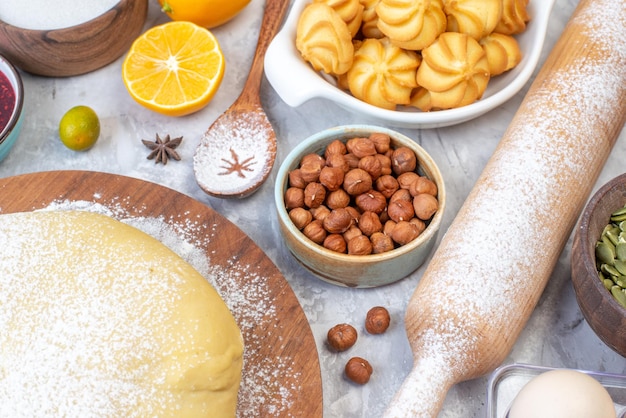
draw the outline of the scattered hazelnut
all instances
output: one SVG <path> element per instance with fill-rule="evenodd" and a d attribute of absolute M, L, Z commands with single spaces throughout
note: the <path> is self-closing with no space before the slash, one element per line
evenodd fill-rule
<path fill-rule="evenodd" d="M 373 371 L 372 367 L 368 361 L 362 358 L 357 357 L 350 358 L 345 367 L 344 372 L 346 377 L 355 383 L 363 385 L 369 381 Z"/>
<path fill-rule="evenodd" d="M 291 220 L 297 228 L 301 230 L 312 221 L 313 217 L 310 211 L 300 207 L 292 209 L 289 213 L 289 216 Z"/>
<path fill-rule="evenodd" d="M 341 234 L 328 234 L 323 243 L 323 246 L 328 249 L 340 253 L 346 253 L 347 249 L 347 244 L 345 240 Z"/>
<path fill-rule="evenodd" d="M 363 235 L 359 235 L 351 239 L 347 242 L 348 254 L 355 255 L 368 255 L 372 253 L 372 246 L 371 242 L 367 236 Z"/>
<path fill-rule="evenodd" d="M 352 325 L 343 323 L 334 326 L 328 331 L 327 336 L 327 341 L 329 346 L 336 351 L 344 351 L 348 349 L 353 346 L 357 342 L 358 334 L 356 330 Z"/>
<path fill-rule="evenodd" d="M 316 182 L 311 182 L 305 187 L 304 192 L 304 203 L 306 207 L 311 208 L 319 207 L 323 203 L 326 198 L 326 191 L 325 187 L 321 184 Z"/>
<path fill-rule="evenodd" d="M 438 209 L 438 203 L 437 199 L 433 196 L 429 194 L 424 193 L 418 195 L 413 198 L 413 205 L 415 210 L 415 214 L 418 218 L 422 220 L 429 220 Z"/>
<path fill-rule="evenodd" d="M 398 147 L 393 151 L 391 159 L 392 163 L 392 169 L 395 174 L 399 175 L 405 172 L 410 172 L 415 170 L 417 166 L 417 158 L 414 152 L 410 148 L 406 147 Z"/>
<path fill-rule="evenodd" d="M 346 192 L 351 195 L 355 196 L 366 192 L 371 189 L 373 184 L 371 176 L 365 170 L 358 168 L 354 168 L 347 172 L 344 177 L 344 182 L 343 187 Z"/>
<path fill-rule="evenodd" d="M 368 333 L 373 334 L 381 334 L 385 332 L 389 326 L 390 322 L 390 316 L 388 311 L 386 308 L 379 306 L 370 309 L 367 313 L 365 321 L 365 327 Z"/>
<path fill-rule="evenodd" d="M 377 153 L 374 142 L 371 139 L 362 137 L 350 138 L 346 143 L 346 146 L 348 153 L 352 154 L 359 158 L 359 159 L 370 155 L 374 155 Z"/>

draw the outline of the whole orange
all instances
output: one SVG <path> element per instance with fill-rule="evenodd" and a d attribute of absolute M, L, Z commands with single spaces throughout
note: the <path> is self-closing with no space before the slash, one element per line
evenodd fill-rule
<path fill-rule="evenodd" d="M 159 0 L 163 11 L 173 20 L 178 21 L 189 21 L 203 27 L 210 28 L 218 26 L 225 23 L 234 17 L 242 10 L 246 7 L 250 0 Z"/>

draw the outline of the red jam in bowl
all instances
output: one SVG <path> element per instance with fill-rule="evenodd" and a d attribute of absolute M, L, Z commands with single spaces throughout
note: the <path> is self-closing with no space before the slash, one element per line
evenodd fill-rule
<path fill-rule="evenodd" d="M 12 114 L 15 107 L 16 101 L 15 92 L 12 86 L 10 81 L 5 74 L 0 71 L 0 133 L 4 130 L 8 124 Z"/>

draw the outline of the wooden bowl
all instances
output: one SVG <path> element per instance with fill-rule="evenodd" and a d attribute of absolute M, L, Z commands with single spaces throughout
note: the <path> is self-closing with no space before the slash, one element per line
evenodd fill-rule
<path fill-rule="evenodd" d="M 279 228 L 289 250 L 301 264 L 318 278 L 336 285 L 351 287 L 368 288 L 389 284 L 406 277 L 422 265 L 434 246 L 445 209 L 446 195 L 443 179 L 437 166 L 428 153 L 413 140 L 397 132 L 377 126 L 359 125 L 349 125 L 328 129 L 313 135 L 305 140 L 292 150 L 282 163 L 276 178 L 275 191 L 275 200 L 278 216 Z M 386 133 L 391 137 L 392 148 L 406 146 L 412 149 L 417 156 L 420 175 L 424 175 L 436 183 L 438 190 L 438 209 L 429 222 L 425 230 L 414 240 L 393 250 L 379 254 L 363 255 L 350 255 L 329 250 L 307 238 L 292 222 L 285 206 L 284 194 L 289 182 L 289 172 L 298 167 L 303 156 L 310 153 L 322 154 L 328 144 L 337 139 L 346 142 L 349 138 L 366 137 L 375 132 Z"/>
<path fill-rule="evenodd" d="M 574 236 L 571 265 L 572 280 L 578 304 L 587 322 L 601 340 L 619 354 L 626 357 L 626 308 L 622 307 L 605 287 L 600 279 L 596 268 L 595 245 L 600 238 L 604 228 L 610 221 L 610 214 L 626 205 L 626 174 L 622 174 L 602 186 L 592 197 L 588 203 L 581 217 Z"/>
<path fill-rule="evenodd" d="M 120 0 L 116 5 L 100 16 L 81 24 L 65 28 L 49 30 L 37 30 L 18 28 L 0 20 L 0 53 L 10 59 L 15 65 L 23 70 L 37 75 L 59 77 L 78 75 L 98 69 L 112 62 L 126 52 L 133 41 L 141 33 L 147 14 L 149 0 Z"/>

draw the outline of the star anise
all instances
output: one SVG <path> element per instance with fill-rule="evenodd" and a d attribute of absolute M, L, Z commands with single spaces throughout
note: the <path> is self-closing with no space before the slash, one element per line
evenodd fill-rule
<path fill-rule="evenodd" d="M 165 166 L 169 158 L 179 161 L 182 160 L 180 156 L 175 150 L 181 143 L 183 138 L 181 137 L 171 139 L 169 134 L 162 140 L 157 133 L 155 142 L 142 139 L 142 143 L 152 151 L 147 157 L 147 159 L 155 159 L 155 164 L 162 162 Z"/>

